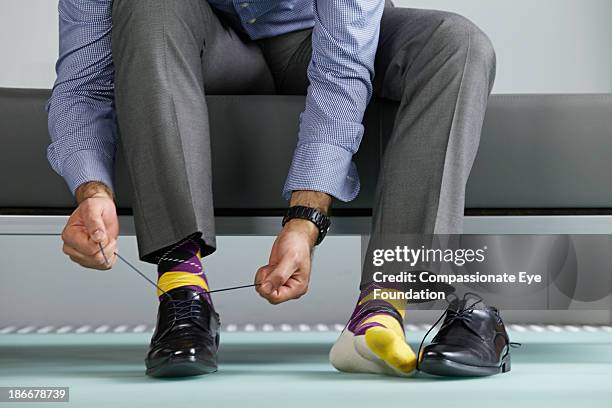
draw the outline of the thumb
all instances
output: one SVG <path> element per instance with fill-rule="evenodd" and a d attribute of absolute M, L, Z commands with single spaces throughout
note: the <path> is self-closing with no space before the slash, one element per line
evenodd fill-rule
<path fill-rule="evenodd" d="M 268 276 L 273 269 L 268 265 L 264 266 L 260 267 L 255 276 L 256 291 L 261 294 L 269 294 L 273 290 L 271 285 L 268 281 Z"/>
<path fill-rule="evenodd" d="M 106 240 L 106 229 L 103 221 L 102 214 L 102 208 L 96 205 L 88 205 L 82 215 L 84 224 L 89 236 L 91 240 L 97 243 L 104 243 Z"/>
<path fill-rule="evenodd" d="M 282 287 L 293 274 L 296 268 L 293 263 L 287 260 L 283 260 L 275 266 L 265 279 L 265 283 L 269 289 L 268 294 Z"/>

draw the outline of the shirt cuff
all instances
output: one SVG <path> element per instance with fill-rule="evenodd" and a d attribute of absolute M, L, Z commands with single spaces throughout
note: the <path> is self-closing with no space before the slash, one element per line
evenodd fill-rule
<path fill-rule="evenodd" d="M 65 159 L 62 169 L 62 175 L 74 196 L 76 190 L 81 184 L 92 181 L 98 181 L 103 183 L 113 191 L 113 181 L 114 159 L 102 152 L 95 150 L 77 150 Z"/>
<path fill-rule="evenodd" d="M 283 198 L 289 200 L 293 191 L 302 190 L 307 190 L 323 192 L 329 194 L 342 201 L 347 202 L 352 200 L 359 194 L 360 184 L 357 169 L 352 159 L 353 153 L 339 146 L 323 143 L 307 143 L 297 145 L 283 191 Z"/>

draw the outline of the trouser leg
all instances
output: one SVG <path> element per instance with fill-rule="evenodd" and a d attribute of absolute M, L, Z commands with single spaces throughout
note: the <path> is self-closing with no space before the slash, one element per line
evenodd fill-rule
<path fill-rule="evenodd" d="M 391 135 L 384 152 L 374 198 L 372 231 L 368 245 L 361 283 L 362 289 L 372 282 L 373 269 L 369 255 L 377 248 L 394 247 L 402 242 L 415 247 L 432 245 L 431 234 L 455 234 L 462 233 L 466 184 L 477 152 L 488 99 L 495 77 L 495 53 L 487 36 L 468 20 L 455 14 L 435 11 L 393 8 L 383 15 L 376 65 L 375 95 L 400 102 Z M 429 269 L 436 266 L 416 264 L 413 269 Z"/>
<path fill-rule="evenodd" d="M 115 69 L 115 102 L 121 142 L 133 188 L 133 208 L 140 259 L 154 263 L 160 250 L 188 236 L 195 235 L 201 237 L 203 244 L 203 255 L 213 252 L 216 246 L 213 211 L 210 136 L 205 93 L 254 93 L 269 92 L 273 85 L 269 72 L 259 48 L 236 33 L 216 15 L 205 0 L 115 0 L 113 7 L 113 27 L 112 44 Z"/>
<path fill-rule="evenodd" d="M 478 147 L 489 94 L 493 85 L 495 73 L 495 53 L 487 36 L 470 21 L 456 14 L 437 11 L 394 8 L 383 14 L 379 46 L 375 66 L 377 75 L 374 88 L 376 96 L 400 102 L 392 133 L 385 149 L 378 180 L 373 213 L 373 234 L 400 233 L 429 234 L 450 234 L 462 232 L 466 184 Z"/>

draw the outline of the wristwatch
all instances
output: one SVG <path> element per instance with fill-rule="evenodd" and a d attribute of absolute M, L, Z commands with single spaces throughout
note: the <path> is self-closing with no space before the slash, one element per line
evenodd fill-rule
<path fill-rule="evenodd" d="M 303 219 L 311 221 L 318 228 L 319 234 L 315 244 L 318 245 L 325 237 L 331 224 L 330 218 L 323 213 L 314 208 L 302 206 L 291 206 L 287 211 L 282 221 L 282 226 L 292 219 Z"/>

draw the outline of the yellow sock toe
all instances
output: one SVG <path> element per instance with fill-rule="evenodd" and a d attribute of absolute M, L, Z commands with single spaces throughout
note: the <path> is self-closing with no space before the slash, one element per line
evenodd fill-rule
<path fill-rule="evenodd" d="M 405 341 L 403 336 L 399 336 L 393 330 L 383 327 L 372 327 L 365 332 L 365 341 L 368 348 L 388 365 L 401 372 L 406 374 L 412 372 L 416 367 L 416 355 L 409 345 Z"/>
<path fill-rule="evenodd" d="M 381 314 L 372 317 L 364 321 L 364 324 L 371 323 L 376 323 L 382 325 L 372 327 L 366 330 L 365 335 L 365 342 L 367 347 L 378 357 L 391 367 L 403 373 L 411 373 L 416 367 L 416 355 L 412 349 L 406 342 L 402 326 L 393 316 Z"/>
<path fill-rule="evenodd" d="M 330 362 L 340 371 L 405 376 L 413 373 L 416 369 L 417 357 L 413 350 L 406 342 L 402 322 L 405 315 L 405 301 L 385 301 L 388 305 L 389 311 L 374 308 L 370 309 L 367 303 L 379 299 L 375 298 L 373 293 L 368 293 L 369 289 L 365 289 L 361 294 L 353 316 L 330 352 Z M 397 289 L 382 289 L 388 292 L 395 292 Z"/>

